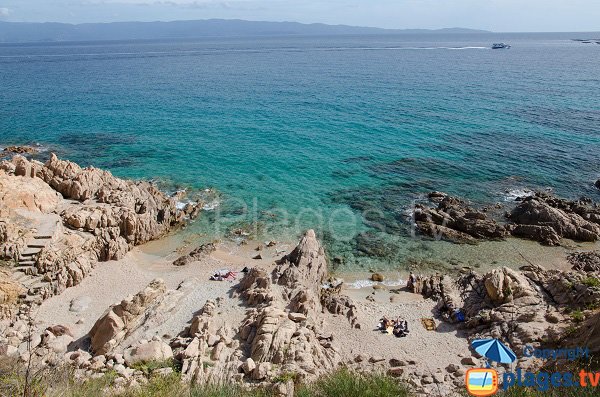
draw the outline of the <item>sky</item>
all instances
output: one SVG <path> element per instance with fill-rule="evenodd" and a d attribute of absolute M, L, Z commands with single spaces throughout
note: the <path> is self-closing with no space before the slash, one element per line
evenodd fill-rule
<path fill-rule="evenodd" d="M 214 18 L 274 21 L 294 21 L 306 23 L 315 22 L 389 28 L 430 28 L 462 27 L 505 32 L 553 31 L 600 31 L 600 0 L 329 0 L 325 1 L 309 0 L 89 0 L 0 0 L 0 20 L 19 22 L 65 22 L 69 23 L 206 19 Z"/>

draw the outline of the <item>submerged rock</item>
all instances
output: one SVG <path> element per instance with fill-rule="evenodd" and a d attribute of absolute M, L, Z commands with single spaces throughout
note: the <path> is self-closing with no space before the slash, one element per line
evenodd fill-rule
<path fill-rule="evenodd" d="M 39 152 L 37 148 L 29 146 L 8 146 L 3 149 L 3 152 L 17 154 L 35 154 Z"/>

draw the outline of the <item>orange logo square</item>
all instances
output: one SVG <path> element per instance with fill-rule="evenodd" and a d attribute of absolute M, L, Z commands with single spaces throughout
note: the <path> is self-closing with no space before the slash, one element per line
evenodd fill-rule
<path fill-rule="evenodd" d="M 498 374 L 496 370 L 490 369 L 479 368 L 477 369 L 471 369 L 466 372 L 466 378 L 465 380 L 468 393 L 474 396 L 481 397 L 490 396 L 494 394 L 498 391 Z"/>

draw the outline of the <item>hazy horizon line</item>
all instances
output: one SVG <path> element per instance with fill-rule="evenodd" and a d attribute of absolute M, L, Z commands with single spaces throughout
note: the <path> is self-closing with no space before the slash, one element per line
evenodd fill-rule
<path fill-rule="evenodd" d="M 438 28 L 388 28 L 373 26 L 325 23 L 321 22 L 302 22 L 290 20 L 262 20 L 231 18 L 207 18 L 205 19 L 184 19 L 162 20 L 146 20 L 110 21 L 88 22 L 81 22 L 75 23 L 71 22 L 49 21 L 39 22 L 41 21 L 12 21 L 0 20 L 0 23 L 23 24 L 56 24 L 73 26 L 103 24 L 103 25 L 118 24 L 149 23 L 165 23 L 188 22 L 217 21 L 233 21 L 263 23 L 290 23 L 308 26 L 315 25 L 337 27 L 360 28 L 378 30 L 391 32 L 398 31 L 429 31 L 460 30 L 467 30 L 482 33 L 509 34 L 530 33 L 600 33 L 600 30 L 596 31 L 589 31 L 585 30 L 579 31 L 557 31 L 553 30 L 543 31 L 495 31 L 487 29 L 476 28 L 457 26 Z"/>

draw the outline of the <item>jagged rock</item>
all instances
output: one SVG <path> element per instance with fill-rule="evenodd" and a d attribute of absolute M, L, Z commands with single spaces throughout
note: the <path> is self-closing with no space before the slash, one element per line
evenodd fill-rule
<path fill-rule="evenodd" d="M 168 360 L 174 357 L 171 347 L 165 343 L 160 341 L 151 341 L 128 349 L 124 350 L 124 359 L 126 364 L 130 366 L 137 363 L 144 362 L 159 362 Z"/>
<path fill-rule="evenodd" d="M 509 235 L 504 226 L 500 225 L 495 221 L 488 218 L 484 212 L 476 210 L 468 206 L 466 202 L 454 197 L 448 196 L 442 193 L 435 192 L 430 195 L 431 200 L 439 203 L 436 209 L 423 205 L 416 205 L 414 213 L 414 219 L 419 230 L 424 234 L 434 238 L 441 238 L 460 243 L 475 243 L 481 239 L 491 240 L 504 239 Z"/>
<path fill-rule="evenodd" d="M 600 289 L 595 282 L 590 282 L 589 274 L 571 271 L 546 270 L 538 266 L 523 266 L 520 271 L 505 268 L 495 269 L 484 275 L 470 273 L 461 275 L 456 282 L 441 282 L 437 308 L 442 317 L 456 321 L 456 317 L 451 314 L 459 311 L 464 316 L 465 326 L 474 337 L 486 337 L 499 338 L 508 343 L 517 351 L 527 344 L 536 344 L 557 342 L 572 320 L 562 314 L 567 309 L 583 308 L 600 302 Z"/>
<path fill-rule="evenodd" d="M 182 354 L 184 358 L 193 358 L 198 356 L 199 355 L 200 347 L 200 341 L 196 336 L 185 349 Z"/>
<path fill-rule="evenodd" d="M 513 300 L 513 299 L 525 296 L 535 296 L 536 292 L 534 291 L 526 278 L 510 268 L 504 267 L 502 268 L 493 270 L 485 276 L 484 281 L 488 296 L 494 304 L 502 304 Z"/>
<path fill-rule="evenodd" d="M 1 269 L 0 270 L 0 318 L 5 317 L 9 317 L 14 310 L 16 310 L 16 306 L 18 301 L 18 297 L 24 292 L 24 288 L 10 277 L 9 273 Z"/>
<path fill-rule="evenodd" d="M 519 205 L 509 214 L 508 219 L 518 225 L 512 231 L 515 235 L 536 240 L 549 245 L 558 245 L 557 236 L 580 241 L 597 241 L 600 236 L 600 209 L 586 201 L 569 201 L 560 199 L 544 193 L 537 193 L 523 199 Z"/>
<path fill-rule="evenodd" d="M 256 367 L 256 365 L 253 359 L 251 358 L 247 358 L 245 362 L 244 362 L 242 366 L 242 370 L 247 374 L 252 374 Z"/>
<path fill-rule="evenodd" d="M 327 275 L 327 264 L 324 250 L 316 238 L 314 230 L 308 230 L 305 234 L 296 248 L 289 254 L 285 256 L 278 262 L 278 266 L 273 273 L 273 279 L 280 285 L 284 285 L 291 288 L 302 283 L 314 290 L 318 290 L 325 279 Z"/>
<path fill-rule="evenodd" d="M 214 243 L 208 243 L 202 245 L 191 252 L 187 255 L 182 256 L 173 262 L 173 266 L 183 266 L 193 262 L 199 260 L 208 255 L 216 250 L 216 247 Z"/>
<path fill-rule="evenodd" d="M 203 307 L 198 315 L 193 318 L 189 333 L 192 336 L 208 332 L 209 326 L 209 318 L 213 316 L 215 311 L 216 305 L 214 301 L 208 300 Z"/>
<path fill-rule="evenodd" d="M 588 252 L 582 252 L 572 253 L 568 255 L 568 261 L 572 266 L 573 270 L 587 272 L 593 272 L 600 273 L 600 251 L 590 251 Z"/>
<path fill-rule="evenodd" d="M 119 304 L 111 307 L 95 324 L 89 333 L 91 340 L 91 349 L 96 355 L 108 353 L 135 328 L 139 325 L 138 323 L 143 317 L 144 313 L 164 295 L 166 288 L 164 281 L 160 279 L 156 279 L 149 284 L 145 289 L 134 296 L 124 300 Z"/>
<path fill-rule="evenodd" d="M 271 363 L 267 362 L 263 362 L 259 364 L 258 364 L 252 373 L 252 379 L 255 380 L 262 380 L 266 379 L 268 373 L 271 369 Z"/>
<path fill-rule="evenodd" d="M 258 268 L 251 268 L 238 285 L 238 291 L 240 291 L 243 299 L 247 301 L 252 306 L 270 302 L 274 299 L 271 293 L 271 279 L 265 270 Z"/>
<path fill-rule="evenodd" d="M 288 318 L 293 321 L 296 322 L 301 322 L 306 320 L 307 319 L 306 315 L 305 315 L 301 313 L 294 313 L 290 312 L 288 315 Z"/>
<path fill-rule="evenodd" d="M 152 375 L 154 376 L 158 376 L 165 377 L 171 375 L 173 372 L 173 368 L 169 367 L 165 368 L 159 368 L 152 371 Z"/>
<path fill-rule="evenodd" d="M 331 342 L 318 335 L 314 327 L 305 326 L 305 321 L 295 322 L 283 308 L 287 306 L 295 319 L 299 314 L 312 323 L 322 321 L 324 308 L 320 301 L 322 283 L 328 273 L 324 250 L 316 239 L 315 233 L 311 230 L 305 234 L 298 245 L 292 252 L 281 259 L 270 277 L 260 269 L 250 269 L 238 286 L 238 293 L 254 309 L 249 312 L 238 334 L 247 344 L 252 359 L 257 366 L 252 373 L 252 379 L 263 379 L 265 363 L 273 363 L 289 372 L 295 372 L 304 377 L 321 374 L 335 366 L 336 355 Z"/>
<path fill-rule="evenodd" d="M 45 299 L 81 282 L 92 270 L 96 262 L 121 258 L 134 246 L 160 237 L 184 222 L 185 213 L 178 209 L 175 199 L 161 192 L 153 185 L 147 182 L 136 182 L 119 179 L 108 172 L 91 167 L 83 169 L 74 163 L 60 160 L 53 154 L 45 164 L 16 155 L 0 164 L 0 258 L 16 258 L 18 252 L 22 252 L 33 237 L 32 229 L 42 226 L 42 232 L 49 233 L 47 243 L 33 259 L 32 274 L 42 276 L 43 284 L 31 292 L 40 298 L 33 301 Z M 22 224 L 17 220 L 22 216 L 25 220 Z M 192 203 L 197 209 L 201 203 Z"/>
<path fill-rule="evenodd" d="M 17 357 L 19 354 L 19 350 L 17 347 L 7 344 L 3 344 L 1 345 L 0 346 L 0 356 L 11 357 Z"/>
<path fill-rule="evenodd" d="M 538 225 L 516 225 L 510 228 L 512 235 L 529 239 L 537 241 L 549 246 L 555 246 L 560 245 L 561 238 L 554 228 L 550 226 Z"/>

